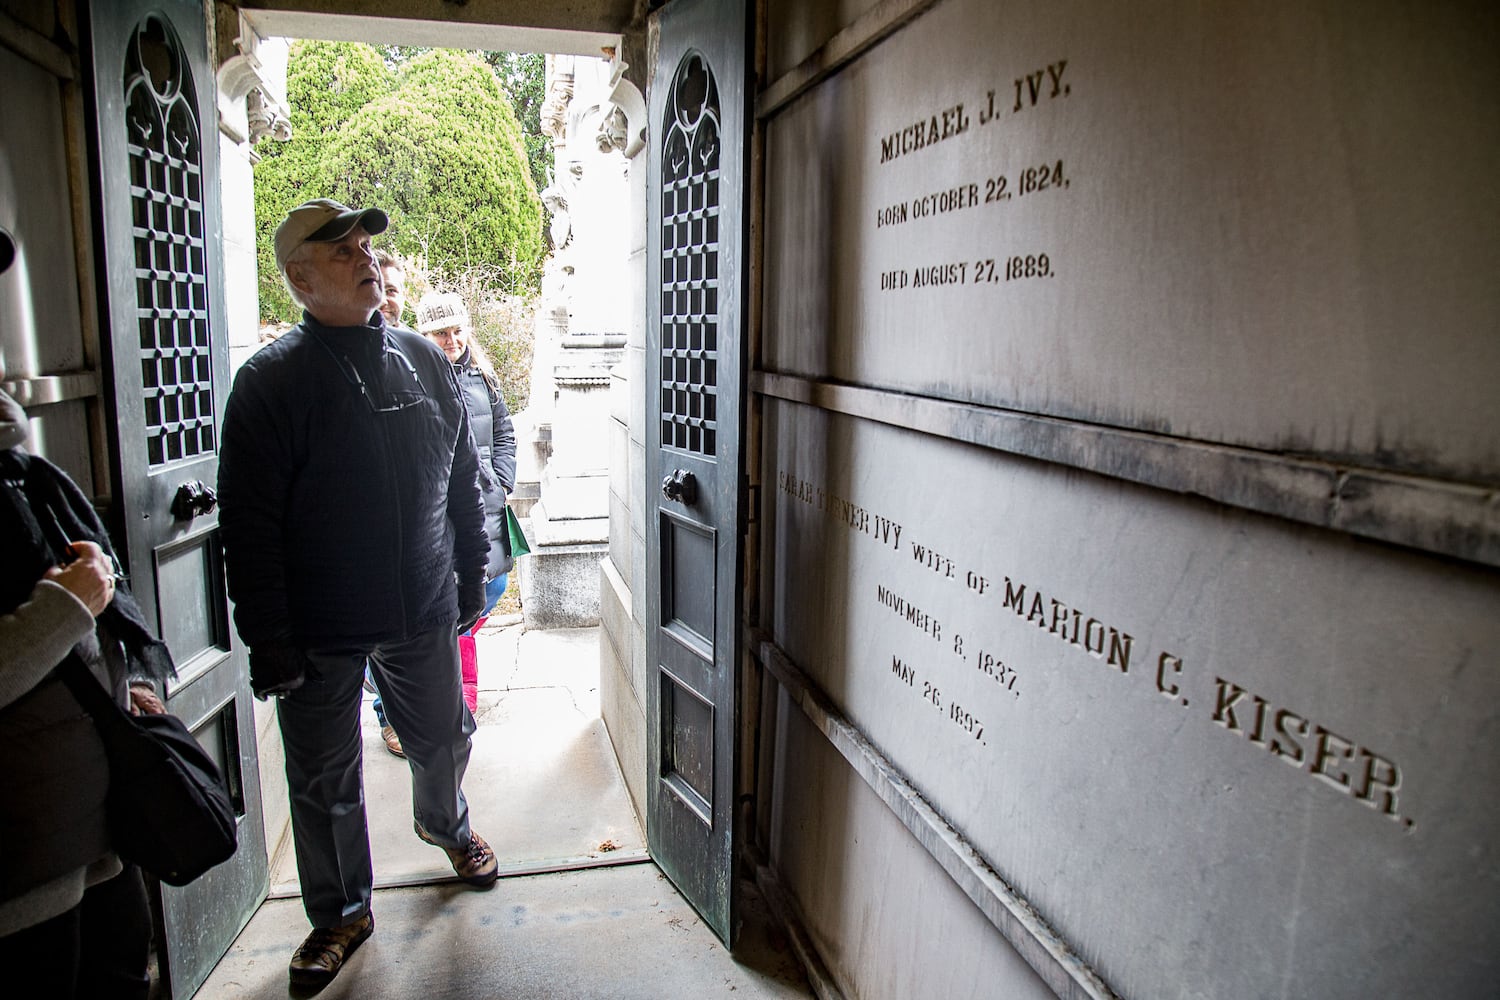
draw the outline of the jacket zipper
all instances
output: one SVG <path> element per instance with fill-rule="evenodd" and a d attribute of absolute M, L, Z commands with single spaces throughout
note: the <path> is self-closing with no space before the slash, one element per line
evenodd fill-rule
<path fill-rule="evenodd" d="M 387 482 L 393 487 L 390 491 L 396 503 L 396 515 L 393 533 L 396 547 L 395 581 L 400 611 L 403 638 L 410 637 L 411 625 L 406 599 L 403 570 L 405 565 L 404 516 L 398 474 L 391 451 L 389 425 L 378 418 L 379 414 L 370 413 L 381 439 L 387 472 Z M 384 357 L 377 354 L 377 371 Z M 382 334 L 381 350 L 383 353 L 386 345 Z"/>

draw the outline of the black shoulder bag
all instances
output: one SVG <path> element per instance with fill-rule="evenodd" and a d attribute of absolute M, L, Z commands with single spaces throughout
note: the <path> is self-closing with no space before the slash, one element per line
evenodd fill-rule
<path fill-rule="evenodd" d="M 236 817 L 222 777 L 214 762 L 179 718 L 169 714 L 132 715 L 116 704 L 76 655 L 70 655 L 56 671 L 80 704 L 92 716 L 109 760 L 110 778 L 106 809 L 113 850 L 125 861 L 136 864 L 166 884 L 184 886 L 233 855 L 237 847 Z"/>

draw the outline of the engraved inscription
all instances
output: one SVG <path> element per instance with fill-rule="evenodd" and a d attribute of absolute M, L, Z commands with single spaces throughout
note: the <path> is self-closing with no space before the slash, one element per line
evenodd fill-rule
<path fill-rule="evenodd" d="M 1060 158 L 1053 165 L 1043 164 L 1038 167 L 1029 167 L 1022 170 L 1020 175 L 1019 194 L 1024 196 L 1056 187 L 1065 188 L 1069 186 L 1067 178 L 1063 174 L 1063 162 Z"/>
<path fill-rule="evenodd" d="M 901 688 L 912 692 L 919 700 L 938 712 L 963 733 L 983 746 L 988 746 L 984 739 L 985 725 L 972 711 L 955 701 L 946 701 L 941 689 L 932 681 L 924 679 L 918 682 L 917 670 L 893 653 L 891 660 L 890 675 Z"/>
<path fill-rule="evenodd" d="M 968 261 L 960 261 L 948 263 L 928 265 L 915 268 L 912 273 L 912 288 L 919 288 L 964 283 L 967 275 Z"/>
<path fill-rule="evenodd" d="M 1003 607 L 1062 641 L 1079 648 L 1123 672 L 1128 674 L 1134 639 L 1132 635 L 1051 597 L 1046 597 L 1034 587 L 1028 592 L 1027 586 L 1005 576 Z"/>
<path fill-rule="evenodd" d="M 784 472 L 778 474 L 778 488 L 783 492 L 806 504 L 812 504 L 814 497 L 814 488 L 811 483 Z"/>
<path fill-rule="evenodd" d="M 1062 59 L 1014 78 L 1012 85 L 1014 99 L 1008 105 L 1003 91 L 988 89 L 976 120 L 982 126 L 994 123 L 1007 114 L 1018 114 L 1054 100 L 1065 98 L 1071 94 L 1071 85 L 1063 80 L 1069 61 Z M 879 162 L 883 164 L 964 134 L 970 130 L 971 119 L 962 101 L 925 116 L 879 138 Z"/>
<path fill-rule="evenodd" d="M 1000 264 L 993 258 L 923 265 L 909 269 L 904 268 L 880 272 L 879 285 L 881 291 L 914 290 L 950 286 L 989 284 L 1035 278 L 1050 278 L 1056 276 L 1050 256 L 1044 253 L 1009 256 Z"/>
<path fill-rule="evenodd" d="M 903 224 L 912 219 L 928 218 L 973 207 L 981 203 L 979 183 L 968 183 L 912 198 L 877 210 L 876 227 L 881 228 Z M 987 186 L 984 202 L 995 200 L 992 196 L 992 188 Z"/>
<path fill-rule="evenodd" d="M 955 565 L 953 560 L 919 543 L 912 543 L 912 553 L 914 560 L 946 578 L 953 578 L 955 574 Z"/>
<path fill-rule="evenodd" d="M 1005 264 L 1005 280 L 1009 281 L 1028 278 L 1049 278 L 1054 276 L 1049 255 L 1045 253 L 1008 257 Z"/>
<path fill-rule="evenodd" d="M 1300 711 L 1274 702 L 1221 675 L 1196 678 L 1181 655 L 1162 649 L 1141 670 L 1141 642 L 1134 631 L 1090 613 L 1033 582 L 1005 574 L 986 573 L 911 537 L 899 522 L 832 493 L 792 472 L 778 471 L 778 490 L 793 500 L 897 553 L 905 546 L 913 564 L 962 589 L 955 592 L 998 602 L 995 615 L 971 630 L 972 622 L 958 622 L 963 631 L 949 627 L 939 609 L 918 606 L 884 582 L 873 587 L 875 601 L 918 633 L 938 644 L 940 658 L 921 670 L 892 653 L 890 677 L 952 724 L 951 732 L 985 746 L 986 718 L 1002 704 L 1017 704 L 1026 672 L 1005 649 L 1015 628 L 1035 629 L 1063 647 L 1083 653 L 1110 669 L 1109 676 L 1146 679 L 1138 690 L 1154 690 L 1165 702 L 1186 709 L 1197 703 L 1197 716 L 1217 731 L 1232 735 L 1409 830 L 1416 821 L 1398 810 L 1404 775 L 1398 762 Z M 944 666 L 948 654 L 966 666 L 962 673 Z M 957 699 L 944 692 L 949 687 L 959 692 Z"/>
<path fill-rule="evenodd" d="M 972 735 L 974 739 L 983 742 L 984 725 L 966 709 L 957 702 L 950 703 L 949 719 L 955 723 L 966 732 Z"/>
<path fill-rule="evenodd" d="M 962 134 L 969 129 L 970 119 L 964 111 L 964 105 L 959 103 L 909 125 L 882 138 L 880 142 L 880 162 L 885 163 L 897 158 Z"/>
<path fill-rule="evenodd" d="M 874 208 L 875 229 L 879 230 L 966 211 L 982 206 L 1011 204 L 1018 198 L 1066 191 L 1070 185 L 1062 157 L 1054 155 L 1015 169 L 992 170 L 981 176 Z M 878 271 L 878 287 L 881 293 L 933 289 L 954 289 L 967 285 L 988 285 L 1057 277 L 1055 257 L 1045 249 L 1007 247 L 1003 256 L 962 261 L 912 262 Z M 1013 78 L 1013 101 L 1008 104 L 1002 91 L 989 89 L 975 119 L 981 127 L 1071 95 L 1071 84 L 1064 80 L 1069 61 L 1063 58 Z M 886 135 L 879 139 L 879 163 L 886 164 L 922 149 L 969 133 L 971 120 L 962 101 Z"/>
<path fill-rule="evenodd" d="M 900 524 L 876 514 L 835 494 L 830 493 L 793 473 L 779 471 L 778 476 L 778 490 L 840 522 L 852 530 L 872 537 L 884 545 L 899 549 L 902 528 Z"/>
<path fill-rule="evenodd" d="M 909 603 L 902 597 L 890 591 L 882 585 L 877 585 L 877 601 L 891 610 L 913 627 L 930 636 L 934 640 L 941 641 L 942 635 L 941 623 L 919 608 Z"/>
<path fill-rule="evenodd" d="M 1058 159 L 1052 162 L 1025 168 L 1017 173 L 1015 184 L 1007 174 L 995 174 L 979 182 L 965 183 L 878 208 L 876 212 L 876 229 L 902 225 L 910 221 L 931 218 L 980 206 L 1011 201 L 1014 197 L 1067 189 L 1071 183 L 1064 173 L 1063 160 Z"/>
<path fill-rule="evenodd" d="M 1243 735 L 1246 739 L 1294 768 L 1303 769 L 1318 779 L 1386 815 L 1399 820 L 1396 792 L 1401 783 L 1400 769 L 1394 762 L 1333 732 L 1288 708 L 1280 707 L 1234 683 L 1215 676 L 1216 698 L 1212 720 L 1226 730 Z"/>
<path fill-rule="evenodd" d="M 909 687 L 913 687 L 915 674 L 915 670 L 905 663 L 898 657 L 893 654 L 891 671 L 898 679 Z"/>
<path fill-rule="evenodd" d="M 975 667 L 979 672 L 992 679 L 1004 689 L 1018 695 L 1015 688 L 1017 676 L 1014 670 L 999 657 L 992 653 L 981 649 L 976 652 Z"/>
<path fill-rule="evenodd" d="M 1063 82 L 1063 76 L 1067 66 L 1067 60 L 1063 59 L 1017 78 L 1013 82 L 1014 102 L 1008 111 L 1014 114 L 1033 108 L 1044 101 L 1067 97 L 1071 92 L 1071 86 Z M 985 107 L 979 112 L 979 123 L 984 126 L 994 121 L 1006 110 L 996 102 L 997 92 L 991 89 L 987 92 Z"/>

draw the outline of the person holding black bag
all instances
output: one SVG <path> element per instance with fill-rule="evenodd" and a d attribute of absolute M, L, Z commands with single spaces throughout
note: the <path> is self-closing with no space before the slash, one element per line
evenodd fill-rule
<path fill-rule="evenodd" d="M 82 709 L 54 668 L 71 659 L 80 662 L 117 704 L 159 714 L 165 710 L 148 685 L 130 686 L 132 676 L 160 680 L 175 673 L 167 649 L 147 631 L 139 607 L 117 580 L 117 567 L 106 531 L 79 489 L 60 469 L 21 448 L 30 428 L 22 407 L 0 391 L 0 615 L 0 967 L 23 972 L 36 997 L 145 998 L 149 990 L 148 962 L 152 923 L 140 870 L 117 857 L 108 826 L 109 759 L 92 717 Z"/>

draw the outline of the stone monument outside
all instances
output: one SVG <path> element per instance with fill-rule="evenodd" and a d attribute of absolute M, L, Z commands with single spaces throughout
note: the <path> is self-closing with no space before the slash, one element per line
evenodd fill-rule
<path fill-rule="evenodd" d="M 569 56 L 548 56 L 546 74 L 547 92 L 542 125 L 554 144 L 556 169 L 542 196 L 548 215 L 552 252 L 544 268 L 541 305 L 537 313 L 531 403 L 518 428 L 521 455 L 517 493 L 518 508 L 529 515 L 530 556 L 526 557 L 520 583 L 525 624 L 530 628 L 591 626 L 599 623 L 599 563 L 608 549 L 608 393 L 611 371 L 622 359 L 631 302 L 625 276 L 628 199 L 622 114 L 609 98 L 615 84 L 609 61 Z"/>

